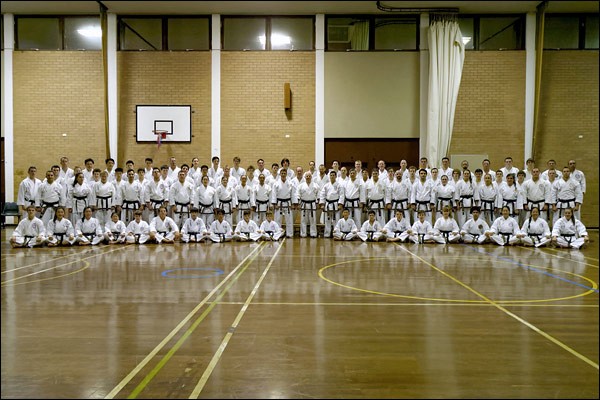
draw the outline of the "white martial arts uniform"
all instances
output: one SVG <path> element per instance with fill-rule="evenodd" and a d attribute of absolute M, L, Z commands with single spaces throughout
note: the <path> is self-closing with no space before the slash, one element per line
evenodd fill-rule
<path fill-rule="evenodd" d="M 402 217 L 399 221 L 395 215 L 394 217 L 387 222 L 383 229 L 383 232 L 386 236 L 388 241 L 397 241 L 404 242 L 408 239 L 409 235 L 408 231 L 411 229 L 409 219 Z"/>
<path fill-rule="evenodd" d="M 203 220 L 198 215 L 195 219 L 192 217 L 187 218 L 182 227 L 181 231 L 182 237 L 182 241 L 186 243 L 193 242 L 198 242 L 208 240 L 210 235 Z"/>
<path fill-rule="evenodd" d="M 323 187 L 319 195 L 319 201 L 323 208 L 324 218 L 324 237 L 331 237 L 332 230 L 340 216 L 339 206 L 343 203 L 343 189 L 340 183 L 336 181 L 332 183 L 330 179 Z"/>
<path fill-rule="evenodd" d="M 273 183 L 271 197 L 271 202 L 275 209 L 275 221 L 282 227 L 282 215 L 285 219 L 286 229 L 286 236 L 289 238 L 293 237 L 294 230 L 293 221 L 292 205 L 298 203 L 297 197 L 297 193 L 292 184 L 289 178 L 286 178 L 285 182 L 280 178 Z"/>
<path fill-rule="evenodd" d="M 578 219 L 574 221 L 573 216 L 569 221 L 564 216 L 555 221 L 552 231 L 552 237 L 556 239 L 557 243 L 560 247 L 580 249 L 585 243 L 584 236 L 587 236 L 587 230 L 583 223 Z"/>
<path fill-rule="evenodd" d="M 513 245 L 519 242 L 517 235 L 520 231 L 518 223 L 514 218 L 510 217 L 505 218 L 502 216 L 496 219 L 493 223 L 488 232 L 491 232 L 491 240 L 497 244 L 502 246 L 507 245 Z"/>
<path fill-rule="evenodd" d="M 525 235 L 521 239 L 521 241 L 524 245 L 529 246 L 541 247 L 546 245 L 551 239 L 551 232 L 548 223 L 543 219 L 539 217 L 535 220 L 531 217 L 526 219 L 524 223 L 521 231 L 521 235 Z"/>
<path fill-rule="evenodd" d="M 90 217 L 89 219 L 83 218 L 77 221 L 75 226 L 76 240 L 79 243 L 96 245 L 103 241 L 104 238 L 102 226 L 99 222 L 95 217 Z"/>
<path fill-rule="evenodd" d="M 173 219 L 165 215 L 164 221 L 159 215 L 151 220 L 149 233 L 154 234 L 155 241 L 160 244 L 165 239 L 171 241 L 175 240 L 175 235 L 179 232 L 179 228 Z"/>
<path fill-rule="evenodd" d="M 261 223 L 259 231 L 263 235 L 260 237 L 264 240 L 272 241 L 276 241 L 280 239 L 284 233 L 283 229 L 280 226 L 275 220 L 270 221 L 266 220 Z"/>
<path fill-rule="evenodd" d="M 485 234 L 490 228 L 486 221 L 480 217 L 479 216 L 477 220 L 471 218 L 462 226 L 461 233 L 464 243 L 475 243 L 482 244 L 489 241 Z"/>
<path fill-rule="evenodd" d="M 459 241 L 460 237 L 460 229 L 455 219 L 451 217 L 446 218 L 443 216 L 437 219 L 434 225 L 433 230 L 433 239 L 436 243 L 441 244 L 455 243 Z"/>
<path fill-rule="evenodd" d="M 126 242 L 129 244 L 137 243 L 135 244 L 142 244 L 146 243 L 149 239 L 150 225 L 145 221 L 141 219 L 139 223 L 134 220 L 127 225 L 127 229 Z"/>
<path fill-rule="evenodd" d="M 344 219 L 346 218 L 342 218 L 337 221 L 333 233 L 333 238 L 339 240 L 345 240 L 349 241 L 354 239 L 357 235 L 358 231 L 356 224 L 352 218 Z"/>
<path fill-rule="evenodd" d="M 433 228 L 430 222 L 426 220 L 422 222 L 417 219 L 413 224 L 410 229 L 409 239 L 415 243 L 433 243 Z"/>
<path fill-rule="evenodd" d="M 306 181 L 299 184 L 296 190 L 300 209 L 300 237 L 306 237 L 308 233 L 313 238 L 317 238 L 317 210 L 318 206 L 317 201 L 319 193 L 319 186 L 311 181 L 310 185 Z M 307 225 L 309 228 L 309 232 L 307 232 Z"/>
<path fill-rule="evenodd" d="M 59 219 L 55 218 L 49 221 L 47 227 L 46 232 L 47 240 L 48 244 L 57 245 L 71 245 L 75 243 L 76 239 L 75 235 L 75 231 L 72 223 L 69 219 L 65 218 Z"/>
<path fill-rule="evenodd" d="M 374 220 L 372 225 L 369 219 L 362 224 L 360 231 L 356 234 L 363 242 L 370 241 L 379 241 L 383 237 L 382 226 L 378 220 Z"/>
<path fill-rule="evenodd" d="M 105 183 L 97 182 L 92 185 L 91 198 L 91 204 L 95 206 L 95 216 L 101 224 L 105 224 L 111 220 L 111 215 L 117 203 L 117 190 L 114 184 L 108 181 Z"/>
<path fill-rule="evenodd" d="M 232 229 L 230 223 L 226 220 L 224 218 L 222 222 L 217 219 L 212 222 L 210 229 L 210 239 L 214 242 L 224 242 L 231 241 L 233 236 Z"/>
<path fill-rule="evenodd" d="M 247 223 L 243 218 L 237 223 L 233 236 L 233 240 L 244 241 L 256 241 L 260 239 L 262 235 L 258 232 L 259 228 L 255 221 L 250 219 Z"/>
<path fill-rule="evenodd" d="M 115 222 L 111 220 L 105 224 L 104 235 L 105 240 L 110 243 L 111 242 L 115 242 L 119 244 L 124 244 L 126 240 L 127 231 L 127 227 L 123 221 L 119 220 L 115 223 Z"/>
<path fill-rule="evenodd" d="M 31 247 L 40 246 L 44 244 L 46 240 L 46 230 L 43 221 L 35 216 L 33 219 L 26 218 L 21 220 L 13 232 L 11 236 L 18 248 L 19 247 Z"/>

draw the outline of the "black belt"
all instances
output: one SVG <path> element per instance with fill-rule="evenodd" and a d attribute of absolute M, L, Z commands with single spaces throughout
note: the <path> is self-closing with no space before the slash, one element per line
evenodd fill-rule
<path fill-rule="evenodd" d="M 200 203 L 201 209 L 201 213 L 204 214 L 212 214 L 213 212 L 213 204 L 206 204 Z M 207 211 L 208 209 L 208 212 L 204 212 Z"/>
<path fill-rule="evenodd" d="M 570 233 L 566 233 L 564 234 L 559 234 L 569 243 L 567 244 L 571 245 L 571 243 L 575 237 L 577 235 Z"/>
<path fill-rule="evenodd" d="M 354 208 L 358 208 L 359 198 L 353 198 L 351 199 L 345 199 L 344 205 L 345 207 Z M 350 205 L 347 204 L 350 203 Z"/>
<path fill-rule="evenodd" d="M 58 207 L 59 203 L 58 201 L 56 202 L 49 203 L 44 201 L 42 201 L 42 208 L 41 215 L 44 215 L 46 211 L 48 208 L 52 208 L 54 209 Z"/>
<path fill-rule="evenodd" d="M 452 231 L 450 230 L 443 230 L 439 229 L 440 232 L 444 238 L 447 245 L 449 242 L 449 236 Z"/>
<path fill-rule="evenodd" d="M 398 230 L 394 230 L 394 237 L 398 237 L 399 236 L 403 233 L 404 233 L 404 231 Z"/>
<path fill-rule="evenodd" d="M 278 202 L 281 209 L 284 209 L 289 210 L 290 206 L 291 198 L 277 198 L 277 202 Z M 284 204 L 285 202 L 285 206 Z"/>
<path fill-rule="evenodd" d="M 86 237 L 90 242 L 93 240 L 96 235 L 95 232 L 89 233 L 83 233 L 82 231 L 82 235 Z"/>
<path fill-rule="evenodd" d="M 133 210 L 137 210 L 135 209 L 139 208 L 139 201 L 135 200 L 136 201 L 132 201 L 124 200 L 123 203 L 123 208 L 128 209 L 130 209 L 129 205 L 135 205 L 135 208 L 130 208 Z"/>
<path fill-rule="evenodd" d="M 397 209 L 396 205 L 399 204 L 402 206 L 398 210 L 403 211 L 407 209 L 408 207 L 408 200 L 406 197 L 405 199 L 393 200 L 392 201 L 392 208 L 396 210 Z"/>
<path fill-rule="evenodd" d="M 181 221 L 181 218 L 182 220 L 184 214 L 189 217 L 190 214 L 189 209 L 189 203 L 183 203 L 175 202 L 176 208 L 176 213 L 178 213 Z M 177 211 L 177 206 L 179 206 L 179 211 Z M 184 208 L 186 209 L 184 212 Z"/>
<path fill-rule="evenodd" d="M 158 233 L 164 236 L 165 235 L 169 232 L 167 231 L 161 231 L 157 230 L 157 234 Z"/>
<path fill-rule="evenodd" d="M 232 199 L 226 200 L 221 200 L 219 199 L 220 204 L 221 202 L 221 207 L 223 210 L 225 214 L 231 214 L 231 205 Z M 225 210 L 225 205 L 227 205 L 227 210 Z"/>
<path fill-rule="evenodd" d="M 516 216 L 515 208 L 514 206 L 516 202 L 516 199 L 508 200 L 504 199 L 503 202 L 503 206 L 507 206 L 509 208 L 511 217 L 512 216 Z"/>
<path fill-rule="evenodd" d="M 489 205 L 493 205 L 494 204 L 494 200 L 485 200 L 481 199 L 481 202 Z M 493 207 L 489 208 L 489 209 L 485 207 L 481 209 L 484 211 L 493 211 Z"/>
<path fill-rule="evenodd" d="M 538 243 L 541 241 L 541 234 L 536 234 L 528 233 L 528 236 L 533 239 L 532 240 L 535 245 L 536 242 L 536 238 Z"/>
<path fill-rule="evenodd" d="M 499 232 L 499 235 L 503 236 L 504 240 L 504 245 L 506 245 L 509 241 L 510 236 L 514 235 L 513 234 L 512 232 Z"/>
<path fill-rule="evenodd" d="M 421 205 L 426 205 L 431 203 L 428 201 L 422 201 L 416 200 L 417 207 L 417 211 L 419 211 L 422 209 L 418 206 Z M 424 211 L 428 212 L 430 211 L 426 206 Z"/>
<path fill-rule="evenodd" d="M 558 199 L 557 205 L 559 203 L 562 205 L 566 204 L 568 206 L 566 207 L 559 207 L 559 218 L 562 217 L 563 211 L 564 209 L 569 207 L 571 202 L 575 202 L 577 200 L 574 198 L 572 199 Z"/>
<path fill-rule="evenodd" d="M 56 237 L 58 242 L 61 243 L 66 235 L 66 232 L 60 233 L 56 233 L 56 231 L 53 235 Z"/>
<path fill-rule="evenodd" d="M 377 208 L 382 208 L 383 205 L 384 207 L 384 199 L 380 199 L 378 200 L 369 200 L 369 207 L 372 208 L 372 205 L 377 204 L 378 204 L 381 206 Z"/>
<path fill-rule="evenodd" d="M 274 231 L 263 231 L 270 236 L 272 239 L 274 235 Z"/>
<path fill-rule="evenodd" d="M 443 207 L 445 202 L 447 202 L 451 207 L 453 198 L 438 197 L 438 209 L 440 209 L 440 211 Z"/>
<path fill-rule="evenodd" d="M 196 241 L 197 239 L 197 234 L 198 236 L 199 232 L 188 232 L 188 234 L 190 237 L 191 239 L 192 235 Z"/>
<path fill-rule="evenodd" d="M 544 203 L 545 201 L 544 199 L 535 201 L 528 199 L 527 200 L 528 205 L 530 203 L 534 205 L 537 205 L 541 203 Z"/>
<path fill-rule="evenodd" d="M 87 205 L 87 196 L 73 196 L 76 200 L 81 201 L 84 201 L 85 207 L 84 205 L 84 209 Z M 77 201 L 75 203 L 75 212 L 77 212 Z"/>
<path fill-rule="evenodd" d="M 36 237 L 34 236 L 24 235 L 24 244 L 25 246 L 29 245 L 29 242 Z"/>
<path fill-rule="evenodd" d="M 26 199 L 24 199 L 25 201 L 30 203 L 30 205 L 35 205 L 35 199 L 31 200 L 31 199 L 24 198 Z"/>
<path fill-rule="evenodd" d="M 239 205 L 240 204 L 245 204 L 249 206 L 240 207 L 238 207 L 242 210 L 245 210 L 250 209 L 249 205 L 250 201 L 251 200 L 238 200 Z"/>
<path fill-rule="evenodd" d="M 96 205 L 98 209 L 109 209 L 109 199 L 112 199 L 112 196 L 96 196 L 97 200 L 96 201 Z M 101 208 L 98 203 L 102 203 L 102 204 Z"/>
<path fill-rule="evenodd" d="M 135 239 L 135 243 L 138 244 L 139 244 L 139 239 L 140 241 L 141 234 L 134 234 Z"/>
<path fill-rule="evenodd" d="M 268 200 L 263 201 L 259 200 L 255 200 L 256 204 L 257 204 L 256 208 L 258 213 L 265 212 L 267 211 L 269 202 Z M 265 209 L 262 211 L 260 210 L 261 206 L 262 205 L 266 205 Z"/>

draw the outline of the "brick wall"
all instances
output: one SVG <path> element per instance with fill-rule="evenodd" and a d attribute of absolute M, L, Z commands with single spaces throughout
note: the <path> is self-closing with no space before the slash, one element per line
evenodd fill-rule
<path fill-rule="evenodd" d="M 449 154 L 488 154 L 493 170 L 504 167 L 504 157 L 511 156 L 515 166 L 522 168 L 524 164 L 525 96 L 525 72 L 526 60 L 524 51 L 467 51 L 463 67 L 463 71 L 455 114 L 454 127 Z M 482 165 L 471 165 L 472 170 Z"/>
<path fill-rule="evenodd" d="M 59 164 L 60 157 L 64 155 L 70 158 L 70 166 L 83 165 L 83 160 L 88 157 L 92 157 L 98 165 L 104 166 L 106 146 L 104 111 L 104 91 L 101 52 L 41 51 L 15 51 L 13 59 L 14 79 L 14 171 L 15 199 L 19 183 L 27 176 L 27 170 L 30 165 L 35 165 L 38 170 L 38 178 L 43 179 L 46 171 L 54 164 Z"/>
<path fill-rule="evenodd" d="M 125 161 L 132 159 L 135 163 L 136 168 L 144 167 L 144 158 L 149 157 L 154 158 L 154 166 L 167 164 L 171 156 L 176 157 L 178 165 L 185 163 L 190 164 L 193 157 L 199 157 L 201 163 L 210 165 L 211 131 L 211 56 L 209 52 L 118 52 L 118 114 L 119 121 L 118 164 L 124 167 Z M 136 105 L 192 105 L 192 143 L 164 143 L 159 149 L 156 143 L 136 143 Z"/>
<path fill-rule="evenodd" d="M 569 159 L 576 159 L 577 168 L 583 171 L 586 177 L 587 187 L 581 217 L 586 226 L 599 227 L 598 181 L 599 131 L 599 51 L 544 51 L 542 65 L 542 86 L 540 94 L 540 106 L 538 127 L 535 136 L 534 152 L 537 166 L 542 170 L 547 169 L 546 164 L 548 159 L 555 159 L 560 169 L 568 164 Z"/>
<path fill-rule="evenodd" d="M 256 164 L 257 158 L 263 158 L 268 168 L 273 161 L 279 163 L 284 156 L 290 159 L 292 168 L 299 165 L 306 169 L 310 160 L 314 160 L 315 148 L 315 54 L 311 52 L 221 52 L 221 119 L 221 165 L 232 164 L 233 156 L 239 156 L 243 167 Z M 292 95 L 292 103 L 291 112 L 284 109 L 284 83 L 290 83 Z"/>

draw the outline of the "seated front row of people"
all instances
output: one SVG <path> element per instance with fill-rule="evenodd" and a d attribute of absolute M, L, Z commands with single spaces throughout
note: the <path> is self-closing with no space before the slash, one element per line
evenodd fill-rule
<path fill-rule="evenodd" d="M 266 219 L 259 228 L 251 218 L 247 210 L 233 232 L 231 225 L 224 218 L 224 210 L 217 210 L 217 217 L 208 228 L 199 216 L 199 210 L 195 208 L 190 209 L 190 216 L 184 223 L 180 232 L 173 219 L 167 216 L 166 207 L 160 207 L 158 215 L 149 224 L 142 219 L 142 211 L 135 211 L 133 220 L 126 226 L 115 212 L 103 230 L 98 220 L 92 216 L 91 207 L 83 209 L 83 218 L 77 220 L 75 227 L 66 217 L 64 208 L 58 207 L 53 218 L 45 229 L 42 220 L 36 217 L 36 208 L 30 205 L 27 209 L 27 218 L 21 220 L 10 239 L 11 247 L 36 247 L 46 243 L 50 246 L 71 245 L 96 245 L 102 242 L 113 244 L 173 243 L 178 240 L 186 243 L 208 241 L 217 242 L 240 241 L 279 240 L 285 232 L 274 219 L 273 211 L 266 212 Z M 346 208 L 342 213 L 342 218 L 337 221 L 333 233 L 334 240 L 349 240 L 402 242 L 447 244 L 460 242 L 477 244 L 492 243 L 503 245 L 519 245 L 540 247 L 550 244 L 558 247 L 579 249 L 589 241 L 585 226 L 574 217 L 572 208 L 565 209 L 563 217 L 556 221 L 551 231 L 546 221 L 539 217 L 539 209 L 534 207 L 531 214 L 520 229 L 516 220 L 512 218 L 508 207 L 503 207 L 501 216 L 496 219 L 490 227 L 481 216 L 479 207 L 472 207 L 472 217 L 460 229 L 451 215 L 451 208 L 446 206 L 433 227 L 425 218 L 425 212 L 418 212 L 418 220 L 411 226 L 400 210 L 383 228 L 377 219 L 374 209 L 368 212 L 369 219 L 358 228 Z"/>

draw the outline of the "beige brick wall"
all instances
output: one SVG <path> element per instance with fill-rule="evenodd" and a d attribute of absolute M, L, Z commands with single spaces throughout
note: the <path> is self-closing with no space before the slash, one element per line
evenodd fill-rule
<path fill-rule="evenodd" d="M 556 159 L 558 169 L 566 166 L 570 158 L 576 160 L 578 169 L 582 170 L 586 176 L 587 186 L 581 217 L 586 226 L 599 227 L 598 179 L 599 133 L 599 51 L 567 51 L 545 51 L 543 55 L 542 70 L 542 86 L 540 96 L 540 107 L 538 127 L 535 136 L 534 152 L 537 163 L 541 170 L 545 170 L 548 158 Z"/>
<path fill-rule="evenodd" d="M 193 157 L 198 156 L 201 162 L 210 165 L 211 131 L 211 56 L 209 52 L 119 52 L 117 57 L 118 79 L 119 149 L 118 164 L 124 167 L 125 161 L 132 159 L 135 163 L 136 168 L 143 167 L 145 157 L 153 157 L 155 166 L 167 164 L 171 156 L 176 157 L 178 165 L 185 163 L 190 164 Z M 136 143 L 136 105 L 192 105 L 192 143 L 183 143 L 163 144 L 159 149 L 156 143 Z"/>
<path fill-rule="evenodd" d="M 487 154 L 491 162 L 491 167 L 495 170 L 504 166 L 504 158 L 511 155 L 515 166 L 522 168 L 524 164 L 525 96 L 525 74 L 526 60 L 524 51 L 467 51 L 465 58 L 461 82 L 455 114 L 454 129 L 449 154 Z M 482 165 L 471 165 L 472 170 Z"/>
<path fill-rule="evenodd" d="M 38 177 L 43 179 L 46 171 L 54 164 L 58 164 L 61 156 L 66 155 L 70 160 L 70 166 L 83 165 L 83 160 L 88 157 L 94 158 L 97 165 L 103 166 L 106 153 L 106 144 L 104 112 L 104 90 L 101 52 L 41 51 L 15 51 L 13 59 L 14 77 L 14 174 L 15 199 L 19 184 L 27 175 L 27 170 L 30 165 L 35 165 L 38 170 Z"/>
<path fill-rule="evenodd" d="M 290 158 L 292 168 L 299 165 L 306 169 L 310 160 L 314 160 L 315 130 L 315 54 L 311 52 L 221 52 L 221 165 L 232 164 L 233 156 L 239 156 L 243 167 L 256 164 L 257 158 L 263 158 L 268 166 L 274 162 L 279 163 L 283 157 Z M 285 82 L 290 83 L 292 95 L 292 109 L 286 113 L 283 101 Z"/>

